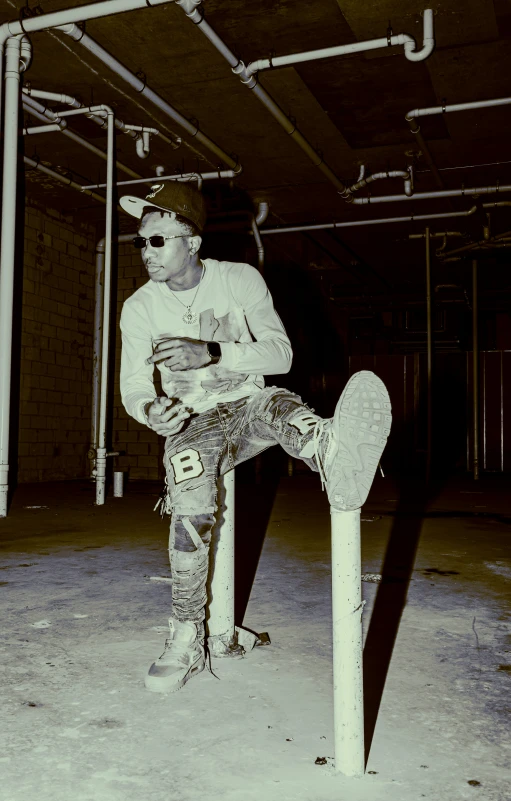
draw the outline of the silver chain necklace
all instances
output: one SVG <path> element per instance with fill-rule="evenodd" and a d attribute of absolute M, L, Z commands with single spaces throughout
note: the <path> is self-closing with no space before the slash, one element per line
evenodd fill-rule
<path fill-rule="evenodd" d="M 179 297 L 169 288 L 169 289 L 175 298 L 181 305 L 185 307 L 186 310 L 181 319 L 187 324 L 191 325 L 197 322 L 197 314 L 191 310 L 197 296 L 204 274 L 205 270 L 205 266 L 203 261 L 201 260 L 202 267 L 202 271 L 201 276 L 191 303 L 187 305 L 181 301 Z"/>

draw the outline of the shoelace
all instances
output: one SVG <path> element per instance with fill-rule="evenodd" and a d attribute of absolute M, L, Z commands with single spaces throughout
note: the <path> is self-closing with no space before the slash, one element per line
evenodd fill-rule
<path fill-rule="evenodd" d="M 165 660 L 165 657 L 170 658 L 178 657 L 178 659 L 182 657 L 187 657 L 190 650 L 190 644 L 173 640 L 169 638 L 165 642 L 165 646 L 164 651 L 157 661 Z"/>
<path fill-rule="evenodd" d="M 320 455 L 320 446 L 323 435 L 326 434 L 327 440 L 326 446 L 324 449 L 324 454 L 326 458 L 330 445 L 331 437 L 331 427 L 326 429 L 326 424 L 332 422 L 327 419 L 322 419 L 317 422 L 314 431 L 313 441 L 314 443 L 314 453 L 320 477 L 322 490 L 326 489 L 327 480 L 326 475 L 324 462 Z"/>

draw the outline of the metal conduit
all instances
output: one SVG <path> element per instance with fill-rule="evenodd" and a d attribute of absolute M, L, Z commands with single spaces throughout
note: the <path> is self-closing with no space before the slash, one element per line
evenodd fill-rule
<path fill-rule="evenodd" d="M 204 18 L 203 14 L 197 9 L 202 0 L 176 0 L 176 4 L 182 7 L 185 13 L 227 61 L 231 67 L 234 74 L 238 76 L 243 84 L 250 89 L 276 120 L 298 145 L 314 164 L 328 179 L 335 187 L 341 196 L 349 202 L 350 194 L 348 189 L 298 129 L 293 121 L 289 118 L 266 90 L 258 84 L 256 77 L 249 73 L 244 63 L 236 57 Z"/>
<path fill-rule="evenodd" d="M 426 458 L 426 481 L 429 482 L 431 476 L 432 456 L 433 412 L 433 330 L 432 307 L 431 253 L 430 244 L 430 229 L 426 226 L 425 233 L 425 250 L 426 272 L 426 302 L 427 324 L 427 435 Z"/>
<path fill-rule="evenodd" d="M 94 153 L 101 158 L 106 161 L 108 157 L 106 152 L 97 147 L 67 127 L 67 122 L 61 118 L 58 114 L 31 97 L 23 94 L 23 106 L 26 111 L 37 118 L 43 120 L 50 120 L 58 124 L 63 135 L 85 148 Z M 126 174 L 136 179 L 141 178 L 141 175 L 119 161 L 116 161 L 117 168 Z"/>
<path fill-rule="evenodd" d="M 59 26 L 59 29 L 70 36 L 102 61 L 141 95 L 149 100 L 175 122 L 181 126 L 188 134 L 214 154 L 223 162 L 240 173 L 241 168 L 237 161 L 224 151 L 212 140 L 200 131 L 198 127 L 190 122 L 159 95 L 147 86 L 145 82 L 135 75 L 109 53 L 91 37 L 80 29 L 76 24 Z"/>
<path fill-rule="evenodd" d="M 457 217 L 465 217 L 470 216 L 478 210 L 474 204 L 469 210 L 460 212 L 449 212 L 436 214 L 422 215 L 415 215 L 403 217 L 396 217 L 368 220 L 360 220 L 317 224 L 313 223 L 294 226 L 283 226 L 276 228 L 271 228 L 261 229 L 260 234 L 265 235 L 282 234 L 306 231 L 356 227 L 363 227 L 371 225 L 405 222 L 410 222 L 434 219 L 439 219 Z"/>
<path fill-rule="evenodd" d="M 472 328 L 473 363 L 473 476 L 474 480 L 479 480 L 479 350 L 478 327 L 478 262 L 474 259 L 472 262 Z"/>

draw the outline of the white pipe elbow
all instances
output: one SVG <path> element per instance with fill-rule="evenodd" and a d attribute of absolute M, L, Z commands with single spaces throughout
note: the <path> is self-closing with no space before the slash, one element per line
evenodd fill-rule
<path fill-rule="evenodd" d="M 413 166 L 409 165 L 407 173 L 407 176 L 404 181 L 404 192 L 407 197 L 413 196 L 414 188 L 414 179 Z"/>
<path fill-rule="evenodd" d="M 268 69 L 271 65 L 270 59 L 260 59 L 253 62 L 251 62 L 247 65 L 246 70 L 247 74 L 252 76 L 256 74 L 260 70 Z"/>
<path fill-rule="evenodd" d="M 201 5 L 202 0 L 175 0 L 176 5 L 181 6 L 185 13 L 187 17 L 191 18 L 194 22 L 198 23 L 202 21 L 202 17 L 199 12 L 197 7 Z"/>
<path fill-rule="evenodd" d="M 149 153 L 145 148 L 143 136 L 139 136 L 135 141 L 136 147 L 136 153 L 139 158 L 144 159 L 148 157 Z"/>
<path fill-rule="evenodd" d="M 266 220 L 269 212 L 269 203 L 267 202 L 263 201 L 258 203 L 258 210 L 257 214 L 255 218 L 256 225 L 259 226 L 263 224 Z"/>
<path fill-rule="evenodd" d="M 23 36 L 21 40 L 20 55 L 20 72 L 25 72 L 29 67 L 31 63 L 32 57 L 32 45 L 30 40 L 27 36 Z"/>
<path fill-rule="evenodd" d="M 427 59 L 433 51 L 435 46 L 433 18 L 434 14 L 432 9 L 425 9 L 423 13 L 423 47 L 419 50 L 416 49 L 416 43 L 411 36 L 404 44 L 404 52 L 407 59 L 413 62 L 417 62 Z"/>
<path fill-rule="evenodd" d="M 84 32 L 77 24 L 73 23 L 61 25 L 55 27 L 56 30 L 60 30 L 73 38 L 75 41 L 79 41 L 83 36 Z"/>

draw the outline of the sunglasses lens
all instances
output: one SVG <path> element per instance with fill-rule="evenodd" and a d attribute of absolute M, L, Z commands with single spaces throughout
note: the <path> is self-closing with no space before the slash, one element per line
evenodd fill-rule
<path fill-rule="evenodd" d="M 159 248 L 164 247 L 165 243 L 165 238 L 161 235 L 156 235 L 149 238 L 149 241 L 152 247 Z"/>
<path fill-rule="evenodd" d="M 134 247 L 140 249 L 145 248 L 148 242 L 152 247 L 159 248 L 163 247 L 165 243 L 165 238 L 161 235 L 156 235 L 147 239 L 143 237 L 139 236 L 133 238 L 132 242 Z"/>

